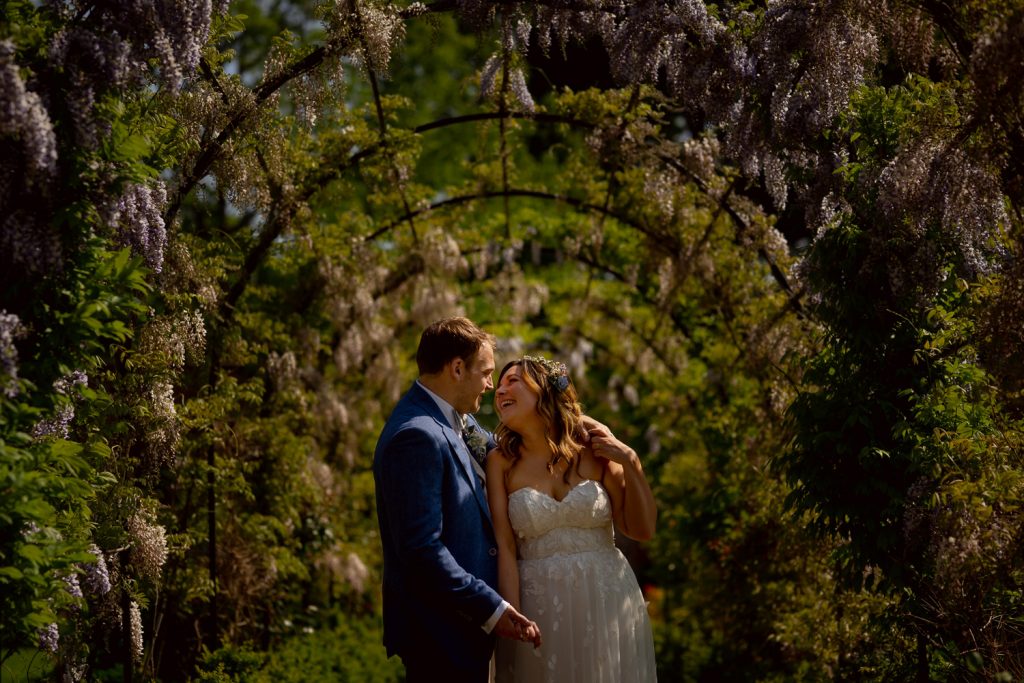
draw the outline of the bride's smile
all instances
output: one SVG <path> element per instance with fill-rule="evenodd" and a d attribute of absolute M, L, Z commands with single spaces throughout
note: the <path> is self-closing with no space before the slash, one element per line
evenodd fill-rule
<path fill-rule="evenodd" d="M 499 417 L 509 428 L 518 431 L 534 416 L 539 419 L 536 408 L 539 394 L 531 387 L 521 373 L 521 367 L 513 366 L 502 376 L 495 394 L 495 407 Z"/>

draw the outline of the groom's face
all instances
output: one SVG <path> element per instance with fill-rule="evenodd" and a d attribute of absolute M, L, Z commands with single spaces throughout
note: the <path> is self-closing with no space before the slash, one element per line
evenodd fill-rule
<path fill-rule="evenodd" d="M 493 374 L 495 370 L 493 351 L 486 343 L 463 366 L 459 383 L 458 404 L 452 404 L 460 413 L 476 413 L 480 407 L 483 394 L 493 388 Z"/>

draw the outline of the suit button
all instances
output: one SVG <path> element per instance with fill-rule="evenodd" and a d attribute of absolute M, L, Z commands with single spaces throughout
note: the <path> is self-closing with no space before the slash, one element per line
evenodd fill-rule
<path fill-rule="evenodd" d="M 489 549 L 489 555 L 492 556 L 492 557 L 497 555 L 497 549 L 492 547 L 492 548 Z"/>

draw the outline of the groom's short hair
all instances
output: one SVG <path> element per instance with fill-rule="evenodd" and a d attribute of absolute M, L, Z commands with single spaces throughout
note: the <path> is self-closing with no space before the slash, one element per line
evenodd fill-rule
<path fill-rule="evenodd" d="M 485 343 L 493 349 L 495 345 L 495 337 L 479 328 L 475 323 L 464 317 L 455 317 L 435 321 L 422 332 L 416 355 L 420 375 L 432 375 L 441 371 L 447 363 L 457 358 L 462 358 L 467 364 Z"/>

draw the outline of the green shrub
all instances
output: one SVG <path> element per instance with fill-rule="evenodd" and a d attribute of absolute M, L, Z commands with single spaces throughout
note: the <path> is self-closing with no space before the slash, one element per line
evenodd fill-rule
<path fill-rule="evenodd" d="M 339 613 L 326 615 L 318 620 L 319 626 L 306 625 L 266 653 L 256 652 L 246 646 L 229 645 L 204 655 L 193 680 L 197 683 L 279 683 L 315 681 L 345 683 L 373 682 L 378 683 L 398 682 L 404 680 L 403 668 L 397 658 L 388 659 L 381 643 L 381 628 L 378 619 L 352 617 Z"/>

